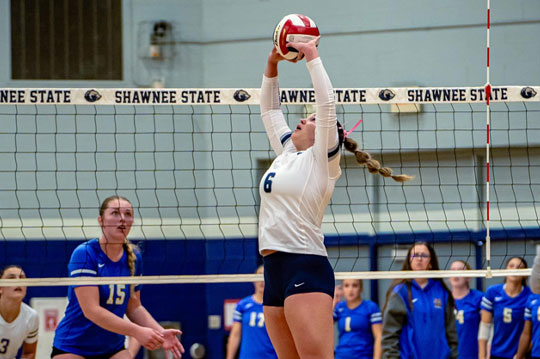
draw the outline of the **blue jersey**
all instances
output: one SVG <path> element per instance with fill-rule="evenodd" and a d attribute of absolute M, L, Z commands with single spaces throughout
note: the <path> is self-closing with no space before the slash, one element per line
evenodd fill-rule
<path fill-rule="evenodd" d="M 532 333 L 531 340 L 532 346 L 531 357 L 540 357 L 540 294 L 531 294 L 528 300 L 526 305 L 524 319 L 532 322 Z"/>
<path fill-rule="evenodd" d="M 455 312 L 458 337 L 458 350 L 460 359 L 478 359 L 478 341 L 477 337 L 479 328 L 481 304 L 483 293 L 472 288 L 469 293 L 464 298 L 455 300 Z"/>
<path fill-rule="evenodd" d="M 353 358 L 360 359 L 373 359 L 374 339 L 372 331 L 372 325 L 382 323 L 382 316 L 380 310 L 376 303 L 369 300 L 363 300 L 355 309 L 349 309 L 345 301 L 338 303 L 335 308 L 333 316 L 334 320 L 338 322 L 339 338 L 339 342 L 335 352 L 335 359 Z"/>
<path fill-rule="evenodd" d="M 493 323 L 494 333 L 491 348 L 491 355 L 506 358 L 512 358 L 517 351 L 520 337 L 524 324 L 524 315 L 526 303 L 528 298 L 531 293 L 529 287 L 525 286 L 519 295 L 513 298 L 508 296 L 504 290 L 505 286 L 504 284 L 490 286 L 482 299 L 481 308 L 493 314 Z"/>
<path fill-rule="evenodd" d="M 411 284 L 412 304 L 410 307 L 408 290 L 405 284 L 397 285 L 393 290 L 401 298 L 407 309 L 407 322 L 403 327 L 400 336 L 400 352 L 402 358 L 432 359 L 451 358 L 451 349 L 448 342 L 447 333 L 446 312 L 450 293 L 444 288 L 440 281 L 429 279 L 428 283 L 423 289 L 413 280 Z"/>
<path fill-rule="evenodd" d="M 59 324 L 55 332 L 54 347 L 67 352 L 83 356 L 104 354 L 120 350 L 124 345 L 125 339 L 123 335 L 110 332 L 98 326 L 85 317 L 80 306 L 74 290 L 77 286 L 70 286 L 68 290 L 68 297 L 69 301 L 64 317 Z M 97 277 L 130 276 L 130 272 L 126 252 L 118 262 L 112 262 L 102 250 L 97 239 L 93 239 L 78 246 L 72 254 L 68 267 L 69 277 Z M 129 285 L 120 284 L 98 285 L 100 306 L 121 318 L 125 315 L 131 292 Z M 136 253 L 137 257 L 135 275 L 141 275 L 141 259 L 140 254 Z M 136 286 L 135 291 L 140 290 L 140 286 Z"/>
<path fill-rule="evenodd" d="M 244 359 L 256 358 L 265 359 L 277 359 L 277 355 L 273 347 L 266 330 L 263 311 L 263 304 L 255 301 L 251 295 L 241 300 L 237 305 L 234 313 L 233 320 L 242 324 L 240 353 L 239 358 Z"/>

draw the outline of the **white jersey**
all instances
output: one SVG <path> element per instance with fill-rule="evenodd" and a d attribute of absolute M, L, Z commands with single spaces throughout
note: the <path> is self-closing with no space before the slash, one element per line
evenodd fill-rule
<path fill-rule="evenodd" d="M 272 147 L 278 157 L 273 162 L 262 178 L 259 190 L 261 197 L 261 203 L 259 219 L 259 250 L 275 250 L 283 252 L 327 256 L 323 235 L 321 230 L 322 220 L 327 206 L 333 193 L 335 184 L 341 173 L 339 165 L 340 157 L 334 90 L 320 58 L 316 58 L 306 64 L 314 86 L 316 103 L 316 119 L 315 142 L 313 146 L 302 152 L 297 151 L 291 140 L 291 131 L 286 122 L 281 110 L 277 77 L 271 78 L 264 76 L 261 89 L 261 116 Z"/>
<path fill-rule="evenodd" d="M 0 359 L 15 359 L 17 355 L 19 348 L 25 343 L 31 344 L 36 342 L 38 339 L 39 317 L 36 311 L 24 303 L 22 302 L 19 315 L 13 322 L 7 323 L 0 314 Z"/>

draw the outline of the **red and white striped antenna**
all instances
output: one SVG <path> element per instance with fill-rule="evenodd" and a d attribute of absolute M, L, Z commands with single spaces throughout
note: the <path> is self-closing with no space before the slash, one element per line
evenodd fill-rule
<path fill-rule="evenodd" d="M 486 57 L 486 83 L 485 87 L 486 105 L 486 132 L 487 130 L 486 143 L 486 239 L 485 237 L 486 245 L 487 277 L 490 278 L 491 268 L 490 262 L 491 260 L 490 225 L 490 209 L 489 205 L 490 197 L 490 144 L 490 96 L 491 92 L 490 77 L 490 0 L 487 0 L 487 25 L 486 44 L 487 48 Z"/>

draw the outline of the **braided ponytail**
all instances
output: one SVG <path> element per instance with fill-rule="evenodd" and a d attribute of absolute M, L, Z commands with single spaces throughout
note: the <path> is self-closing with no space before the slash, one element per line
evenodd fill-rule
<path fill-rule="evenodd" d="M 131 277 L 135 275 L 135 268 L 136 256 L 133 249 L 133 245 L 126 237 L 126 241 L 123 244 L 124 251 L 126 252 L 130 273 Z M 134 292 L 134 285 L 130 285 L 130 292 L 132 296 Z"/>
<path fill-rule="evenodd" d="M 397 182 L 405 182 L 413 179 L 415 177 L 404 174 L 392 175 L 392 169 L 386 167 L 381 167 L 379 161 L 375 160 L 371 156 L 368 152 L 362 150 L 358 150 L 358 145 L 356 141 L 347 137 L 343 137 L 343 143 L 346 150 L 353 153 L 359 165 L 367 167 L 368 171 L 372 174 L 379 174 L 385 177 L 391 177 Z"/>
<path fill-rule="evenodd" d="M 122 245 L 125 252 L 126 252 L 130 273 L 131 277 L 135 275 L 135 268 L 136 256 L 133 248 L 133 244 L 126 238 Z M 110 202 L 114 200 L 119 200 L 121 199 L 126 201 L 131 204 L 131 202 L 126 198 L 118 195 L 114 195 L 107 198 L 103 201 L 99 211 L 100 216 L 103 217 L 106 209 L 107 209 Z M 130 285 L 130 291 L 133 296 L 134 290 L 134 285 Z"/>
<path fill-rule="evenodd" d="M 123 247 L 127 254 L 128 264 L 130 271 L 131 276 L 135 276 L 135 266 L 136 256 L 133 249 L 133 245 L 130 241 L 126 239 L 126 242 L 123 243 Z"/>

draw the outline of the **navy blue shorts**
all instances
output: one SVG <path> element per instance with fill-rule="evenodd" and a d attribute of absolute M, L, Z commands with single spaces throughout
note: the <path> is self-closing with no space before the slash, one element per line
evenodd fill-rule
<path fill-rule="evenodd" d="M 335 285 L 335 279 L 333 270 L 326 256 L 321 256 L 317 255 L 277 252 L 263 257 L 265 285 L 263 299 L 263 305 L 283 307 L 285 299 L 291 295 L 302 293 L 306 293 L 319 292 L 327 294 L 333 298 Z"/>

